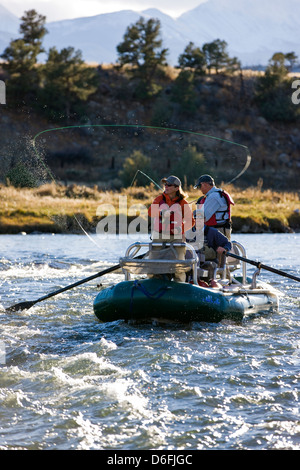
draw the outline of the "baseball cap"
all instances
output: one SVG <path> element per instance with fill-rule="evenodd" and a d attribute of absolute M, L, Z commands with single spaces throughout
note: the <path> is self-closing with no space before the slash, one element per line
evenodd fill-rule
<path fill-rule="evenodd" d="M 210 184 L 212 185 L 216 184 L 214 183 L 214 179 L 210 176 L 211 175 L 205 174 L 201 176 L 200 176 L 194 186 L 194 189 L 198 188 L 200 185 L 200 184 L 205 182 Z"/>
<path fill-rule="evenodd" d="M 167 183 L 172 185 L 181 186 L 181 180 L 177 177 L 173 175 L 168 176 L 170 177 L 164 178 L 162 179 L 162 183 Z"/>

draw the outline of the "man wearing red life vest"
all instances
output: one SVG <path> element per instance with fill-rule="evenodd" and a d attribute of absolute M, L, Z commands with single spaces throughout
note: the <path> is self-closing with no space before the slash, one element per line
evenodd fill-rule
<path fill-rule="evenodd" d="M 153 242 L 181 242 L 185 240 L 185 232 L 193 227 L 195 221 L 190 207 L 188 203 L 185 199 L 186 196 L 182 190 L 180 178 L 172 175 L 162 180 L 165 187 L 164 192 L 155 198 L 148 210 L 148 214 L 154 221 L 153 225 L 152 238 Z M 180 247 L 174 247 L 178 259 L 185 259 L 185 252 L 186 250 L 184 246 Z M 175 280 L 181 282 L 185 282 L 185 273 L 175 273 Z"/>
<path fill-rule="evenodd" d="M 230 240 L 231 238 L 231 207 L 234 203 L 230 195 L 225 191 L 215 186 L 214 179 L 209 175 L 206 174 L 199 177 L 194 187 L 200 189 L 204 196 L 199 198 L 196 204 L 198 209 L 204 203 L 204 215 L 205 225 L 216 228 Z"/>

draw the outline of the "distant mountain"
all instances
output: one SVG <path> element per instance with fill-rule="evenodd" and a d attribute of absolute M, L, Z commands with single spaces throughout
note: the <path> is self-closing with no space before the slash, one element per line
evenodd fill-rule
<path fill-rule="evenodd" d="M 189 31 L 189 36 L 194 43 L 201 44 L 219 38 L 226 41 L 231 56 L 237 56 L 242 62 L 243 66 L 261 64 L 265 66 L 275 51 L 286 52 L 294 51 L 300 59 L 300 43 L 299 39 L 300 23 L 300 0 L 208 0 L 192 10 L 185 13 L 178 19 L 182 32 Z"/>
<path fill-rule="evenodd" d="M 45 38 L 44 43 L 46 48 L 56 45 L 59 48 L 66 47 L 71 45 L 76 49 L 81 49 L 84 59 L 89 62 L 106 63 L 113 63 L 117 61 L 117 54 L 116 47 L 122 40 L 128 26 L 135 23 L 142 16 L 147 20 L 151 18 L 158 18 L 161 23 L 161 28 L 163 40 L 163 46 L 169 48 L 168 63 L 175 65 L 179 56 L 183 51 L 189 40 L 189 36 L 182 32 L 178 26 L 175 20 L 156 9 L 150 9 L 141 12 L 137 12 L 130 10 L 124 10 L 117 12 L 82 18 L 53 22 L 46 25 L 49 33 Z"/>
<path fill-rule="evenodd" d="M 8 10 L 0 4 L 0 54 L 7 47 L 11 39 L 15 38 L 18 33 L 19 26 L 20 24 L 20 20 Z"/>
<path fill-rule="evenodd" d="M 13 33 L 17 33 L 18 29 L 19 29 L 20 20 L 13 14 L 7 9 L 1 5 L 0 6 L 0 31 L 3 32 Z"/>
<path fill-rule="evenodd" d="M 117 59 L 117 55 L 116 46 L 121 42 L 128 25 L 134 23 L 140 18 L 141 14 L 130 10 L 121 10 L 123 11 L 94 16 L 54 22 L 47 24 L 49 34 L 45 37 L 44 42 L 46 49 L 54 45 L 59 49 L 66 47 L 71 46 L 82 51 L 84 60 L 88 62 L 105 63 L 114 63 Z"/>
<path fill-rule="evenodd" d="M 74 19 L 51 22 L 46 25 L 49 33 L 45 37 L 43 46 L 47 49 L 53 45 L 59 49 L 70 46 L 81 50 L 85 61 L 100 63 L 114 63 L 117 59 L 116 47 L 122 40 L 127 27 L 135 22 L 142 16 L 146 19 L 153 17 L 160 19 L 162 29 L 163 46 L 169 48 L 168 62 L 172 65 L 177 65 L 178 58 L 190 40 L 198 46 L 202 46 L 206 42 L 210 42 L 218 38 L 224 40 L 228 43 L 228 50 L 231 56 L 237 56 L 244 66 L 266 65 L 273 53 L 278 51 L 285 52 L 294 51 L 300 58 L 300 43 L 299 39 L 300 23 L 300 0 L 207 0 L 206 2 L 174 19 L 156 9 L 150 9 L 140 12 L 129 10 L 123 10 L 118 12 Z M 10 39 L 18 36 L 19 20 L 7 10 L 0 6 L 0 46 L 1 52 L 8 44 Z"/>

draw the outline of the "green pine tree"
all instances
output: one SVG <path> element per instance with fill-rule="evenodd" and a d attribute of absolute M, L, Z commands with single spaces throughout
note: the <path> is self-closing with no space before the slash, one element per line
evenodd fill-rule
<path fill-rule="evenodd" d="M 3 67 L 9 74 L 7 93 L 9 102 L 13 101 L 18 104 L 24 101 L 28 103 L 33 101 L 36 97 L 36 93 L 40 82 L 39 69 L 36 67 L 38 55 L 45 51 L 42 47 L 42 40 L 47 32 L 45 25 L 46 17 L 37 13 L 35 10 L 29 10 L 22 15 L 19 31 L 23 37 L 12 40 L 1 56 L 4 61 Z"/>
<path fill-rule="evenodd" d="M 82 55 L 80 50 L 75 51 L 73 47 L 63 48 L 60 52 L 53 46 L 49 51 L 47 60 L 45 64 L 42 68 L 42 73 L 43 81 L 40 93 L 40 100 L 48 109 L 48 113 L 50 117 L 55 118 L 61 116 L 69 118 L 71 114 L 79 110 L 81 104 L 87 101 L 90 95 L 96 92 L 98 82 L 95 68 L 87 66 L 82 59 Z"/>
<path fill-rule="evenodd" d="M 193 42 L 189 42 L 184 51 L 179 57 L 178 60 L 179 67 L 182 69 L 186 69 L 194 71 L 196 75 L 204 75 L 206 67 L 206 60 L 205 55 L 200 48 L 195 46 Z"/>
<path fill-rule="evenodd" d="M 300 115 L 298 107 L 293 104 L 291 100 L 291 86 L 293 79 L 288 75 L 289 71 L 289 66 L 286 65 L 286 60 L 296 60 L 297 58 L 294 53 L 285 54 L 278 52 L 272 56 L 266 69 L 265 74 L 258 78 L 255 88 L 255 101 L 264 117 L 270 121 L 293 122 L 299 119 L 299 115 Z"/>
<path fill-rule="evenodd" d="M 176 79 L 172 88 L 171 99 L 174 102 L 178 104 L 182 113 L 188 116 L 192 116 L 196 112 L 197 106 L 196 100 L 197 94 L 195 90 L 194 81 L 194 74 L 189 70 L 182 70 Z"/>
<path fill-rule="evenodd" d="M 117 46 L 117 50 L 119 58 L 119 62 L 121 67 L 128 64 L 131 66 L 130 72 L 137 81 L 137 94 L 142 97 L 152 96 L 157 90 L 154 80 L 156 72 L 159 66 L 166 64 L 167 49 L 162 48 L 162 41 L 160 37 L 160 21 L 152 18 L 146 21 L 141 17 L 136 23 L 128 27 L 125 33 L 123 41 Z"/>
<path fill-rule="evenodd" d="M 218 75 L 220 69 L 226 67 L 230 59 L 228 54 L 226 50 L 228 44 L 223 40 L 217 39 L 210 43 L 205 43 L 203 46 L 203 52 L 205 56 L 206 60 L 207 67 L 210 74 L 213 68 Z"/>

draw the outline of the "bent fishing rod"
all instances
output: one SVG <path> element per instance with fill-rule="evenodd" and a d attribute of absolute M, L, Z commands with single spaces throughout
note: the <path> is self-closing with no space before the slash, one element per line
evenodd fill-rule
<path fill-rule="evenodd" d="M 230 252 L 225 252 L 226 256 L 229 256 L 248 263 L 255 266 L 259 269 L 264 269 L 274 273 L 291 279 L 300 282 L 300 278 L 296 276 L 289 274 L 285 272 L 272 267 L 261 263 L 261 262 L 248 259 Z M 142 171 L 141 170 L 137 170 L 132 181 L 131 186 L 132 186 L 136 178 L 138 173 L 140 173 L 146 177 L 155 185 L 160 189 L 163 190 L 159 184 L 154 181 L 151 177 Z M 195 201 L 191 201 L 191 203 L 193 202 Z"/>

